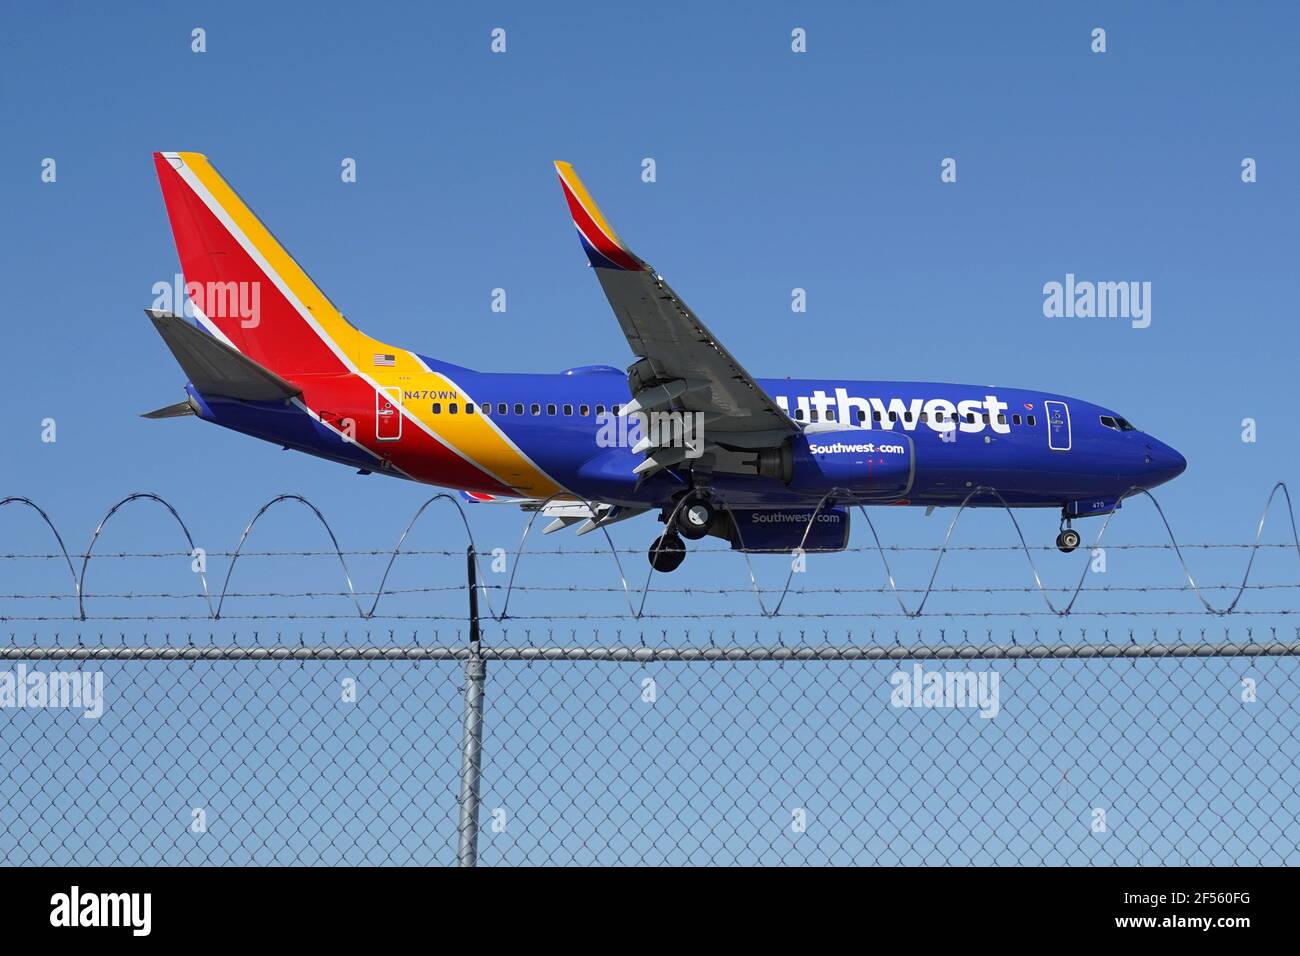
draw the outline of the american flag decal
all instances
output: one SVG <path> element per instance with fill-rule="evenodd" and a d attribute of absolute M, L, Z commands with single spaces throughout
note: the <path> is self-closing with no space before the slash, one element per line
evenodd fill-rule
<path fill-rule="evenodd" d="M 374 355 L 374 365 L 379 366 L 388 366 L 390 367 L 395 365 L 395 355 L 391 354 L 377 354 Z"/>

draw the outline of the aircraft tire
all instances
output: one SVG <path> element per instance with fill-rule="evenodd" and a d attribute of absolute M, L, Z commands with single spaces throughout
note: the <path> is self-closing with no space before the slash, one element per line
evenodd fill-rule
<path fill-rule="evenodd" d="M 1056 541 L 1056 545 L 1060 551 L 1067 554 L 1076 550 L 1080 543 L 1081 539 L 1079 533 L 1072 529 L 1065 529 L 1058 534 Z"/>
<path fill-rule="evenodd" d="M 662 573 L 669 573 L 677 569 L 685 559 L 686 553 L 686 548 L 680 537 L 673 533 L 667 532 L 654 541 L 651 545 L 648 552 L 648 558 L 653 569 Z"/>
<path fill-rule="evenodd" d="M 716 513 L 714 508 L 702 498 L 684 504 L 678 511 L 675 520 L 677 530 L 681 536 L 691 540 L 700 540 L 706 536 L 713 522 Z"/>

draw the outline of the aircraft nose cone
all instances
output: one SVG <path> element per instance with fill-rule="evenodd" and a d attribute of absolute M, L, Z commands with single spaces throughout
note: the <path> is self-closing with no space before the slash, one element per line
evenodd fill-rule
<path fill-rule="evenodd" d="M 1145 459 L 1147 475 L 1150 481 L 1150 487 L 1169 481 L 1183 473 L 1187 465 L 1185 457 L 1171 447 L 1154 439 L 1149 439 L 1146 445 Z"/>

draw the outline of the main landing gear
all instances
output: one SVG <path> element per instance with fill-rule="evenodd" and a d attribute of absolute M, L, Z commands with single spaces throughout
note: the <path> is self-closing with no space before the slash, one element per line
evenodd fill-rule
<path fill-rule="evenodd" d="M 691 502 L 683 505 L 677 512 L 675 522 L 679 533 L 684 537 L 690 540 L 700 540 L 706 536 L 715 516 L 715 510 L 711 504 L 701 497 Z"/>
<path fill-rule="evenodd" d="M 677 569 L 685 559 L 686 553 L 686 547 L 681 539 L 675 532 L 667 531 L 653 542 L 648 552 L 648 559 L 653 569 L 658 572 L 668 573 Z"/>
<path fill-rule="evenodd" d="M 648 552 L 649 562 L 655 571 L 667 573 L 677 569 L 682 563 L 686 555 L 686 547 L 682 539 L 699 540 L 707 536 L 717 517 L 717 510 L 706 498 L 698 493 L 671 511 L 664 513 L 661 520 L 672 523 L 651 545 Z"/>
<path fill-rule="evenodd" d="M 1068 518 L 1063 518 L 1061 530 L 1056 538 L 1056 546 L 1062 552 L 1068 554 L 1077 549 L 1081 542 L 1081 538 L 1078 532 L 1073 529 Z"/>

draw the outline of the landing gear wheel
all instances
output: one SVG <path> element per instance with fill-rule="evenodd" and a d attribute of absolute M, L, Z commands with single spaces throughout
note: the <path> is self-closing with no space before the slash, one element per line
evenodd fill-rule
<path fill-rule="evenodd" d="M 680 566 L 686 555 L 686 548 L 680 537 L 675 534 L 669 532 L 662 535 L 653 542 L 648 552 L 648 558 L 653 569 L 662 573 L 672 572 Z"/>
<path fill-rule="evenodd" d="M 686 503 L 677 511 L 675 522 L 679 533 L 684 537 L 691 540 L 699 540 L 706 536 L 715 516 L 715 510 L 708 502 L 701 498 Z"/>
<path fill-rule="evenodd" d="M 1072 529 L 1064 529 L 1058 535 L 1056 539 L 1056 545 L 1060 551 L 1067 554 L 1073 552 L 1079 545 L 1081 541 L 1079 533 Z"/>

